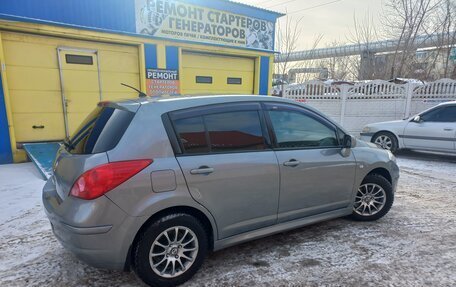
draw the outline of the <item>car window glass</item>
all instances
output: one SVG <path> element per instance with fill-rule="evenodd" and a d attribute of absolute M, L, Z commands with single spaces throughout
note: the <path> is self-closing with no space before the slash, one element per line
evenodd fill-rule
<path fill-rule="evenodd" d="M 91 154 L 105 152 L 114 148 L 124 134 L 135 114 L 133 112 L 107 107 L 97 107 L 82 123 L 71 137 L 66 145 L 69 152 L 75 154 Z"/>
<path fill-rule="evenodd" d="M 339 146 L 335 130 L 327 126 L 310 116 L 296 111 L 282 110 L 271 110 L 269 113 L 276 138 L 277 144 L 279 148 L 320 147 L 334 147 Z"/>
<path fill-rule="evenodd" d="M 421 119 L 426 122 L 456 122 L 456 106 L 449 106 L 447 107 L 443 107 L 432 110 L 426 113 L 421 116 Z"/>
<path fill-rule="evenodd" d="M 174 123 L 178 137 L 181 143 L 185 153 L 205 153 L 209 152 L 209 147 L 206 136 L 203 119 L 200 115 L 197 117 L 187 118 L 175 120 Z"/>
<path fill-rule="evenodd" d="M 208 115 L 204 116 L 205 123 L 209 134 L 211 152 L 235 151 L 261 150 L 266 148 L 261 126 L 260 119 L 258 111 L 240 111 L 236 112 L 231 112 Z"/>
<path fill-rule="evenodd" d="M 444 108 L 439 117 L 439 120 L 442 122 L 456 122 L 456 106 L 448 106 Z"/>
<path fill-rule="evenodd" d="M 338 128 L 337 130 L 338 142 L 341 147 L 344 143 L 343 144 L 344 138 L 345 134 L 346 135 L 342 130 Z"/>

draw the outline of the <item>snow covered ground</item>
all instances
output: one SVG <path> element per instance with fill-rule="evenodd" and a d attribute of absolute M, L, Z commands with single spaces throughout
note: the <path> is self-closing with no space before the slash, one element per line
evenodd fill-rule
<path fill-rule="evenodd" d="M 322 223 L 226 249 L 209 255 L 202 269 L 186 286 L 280 286 L 296 285 L 305 286 L 454 286 L 456 282 L 456 157 L 427 155 L 409 152 L 398 157 L 398 162 L 401 167 L 401 177 L 394 206 L 388 215 L 377 222 L 363 223 L 340 219 Z M 32 163 L 9 165 L 0 165 L 0 286 L 145 286 L 131 273 L 95 269 L 82 263 L 61 247 L 54 237 L 41 206 L 41 189 L 44 183 Z"/>

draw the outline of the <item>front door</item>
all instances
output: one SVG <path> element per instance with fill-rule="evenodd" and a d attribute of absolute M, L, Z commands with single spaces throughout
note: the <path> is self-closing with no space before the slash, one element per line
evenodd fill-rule
<path fill-rule="evenodd" d="M 92 50 L 65 48 L 57 48 L 58 54 L 60 74 L 60 78 L 65 125 L 66 135 L 67 137 L 71 136 L 78 127 L 101 99 L 101 94 L 98 59 L 96 50 Z"/>
<path fill-rule="evenodd" d="M 275 138 L 275 149 L 279 164 L 280 172 L 280 194 L 278 218 L 278 222 L 282 222 L 331 211 L 347 207 L 352 203 L 352 199 L 355 176 L 356 161 L 352 153 L 342 153 L 340 142 L 337 135 L 339 129 L 318 115 L 298 106 L 282 104 L 266 104 L 267 110 Z"/>
<path fill-rule="evenodd" d="M 456 106 L 451 106 L 449 105 L 435 108 L 420 115 L 420 121 L 416 122 L 413 120 L 408 123 L 404 131 L 403 139 L 405 148 L 409 148 L 426 149 L 444 151 L 453 151 L 455 147 L 456 119 Z"/>
<path fill-rule="evenodd" d="M 279 192 L 279 171 L 276 157 L 274 153 L 269 147 L 267 140 L 265 123 L 258 103 L 224 105 L 219 108 L 213 107 L 172 113 L 171 117 L 182 149 L 182 154 L 176 157 L 181 167 L 193 198 L 210 211 L 216 220 L 220 239 L 275 224 L 277 219 L 277 211 Z"/>

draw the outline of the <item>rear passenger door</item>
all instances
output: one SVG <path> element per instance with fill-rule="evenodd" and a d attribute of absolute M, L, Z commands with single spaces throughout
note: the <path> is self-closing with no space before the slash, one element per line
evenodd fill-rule
<path fill-rule="evenodd" d="M 354 184 L 356 162 L 352 153 L 342 153 L 341 143 L 342 133 L 336 127 L 319 115 L 296 105 L 270 103 L 265 105 L 274 136 L 273 142 L 280 168 L 280 194 L 278 218 L 279 223 L 348 207 L 352 202 L 352 196 Z"/>
<path fill-rule="evenodd" d="M 276 224 L 279 192 L 279 171 L 276 157 L 270 146 L 263 113 L 258 103 L 240 103 L 227 105 L 215 105 L 194 109 L 190 109 L 171 113 L 170 117 L 180 145 L 181 153 L 176 156 L 181 167 L 193 198 L 208 209 L 216 220 L 220 239 L 256 229 Z"/>

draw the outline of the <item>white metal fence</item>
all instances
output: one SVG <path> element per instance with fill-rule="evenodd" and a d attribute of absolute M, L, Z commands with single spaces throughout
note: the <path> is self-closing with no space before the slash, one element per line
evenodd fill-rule
<path fill-rule="evenodd" d="M 442 79 L 437 81 L 424 84 L 409 83 L 405 84 L 396 84 L 380 80 L 376 80 L 363 83 L 358 83 L 354 85 L 345 84 L 339 85 L 332 85 L 319 81 L 311 81 L 300 84 L 289 85 L 284 88 L 284 97 L 308 104 L 316 108 L 329 116 L 341 124 L 349 131 L 355 135 L 359 133 L 366 124 L 382 121 L 395 120 L 405 118 L 420 112 L 439 103 L 447 101 L 456 100 L 456 81 L 449 79 Z"/>

